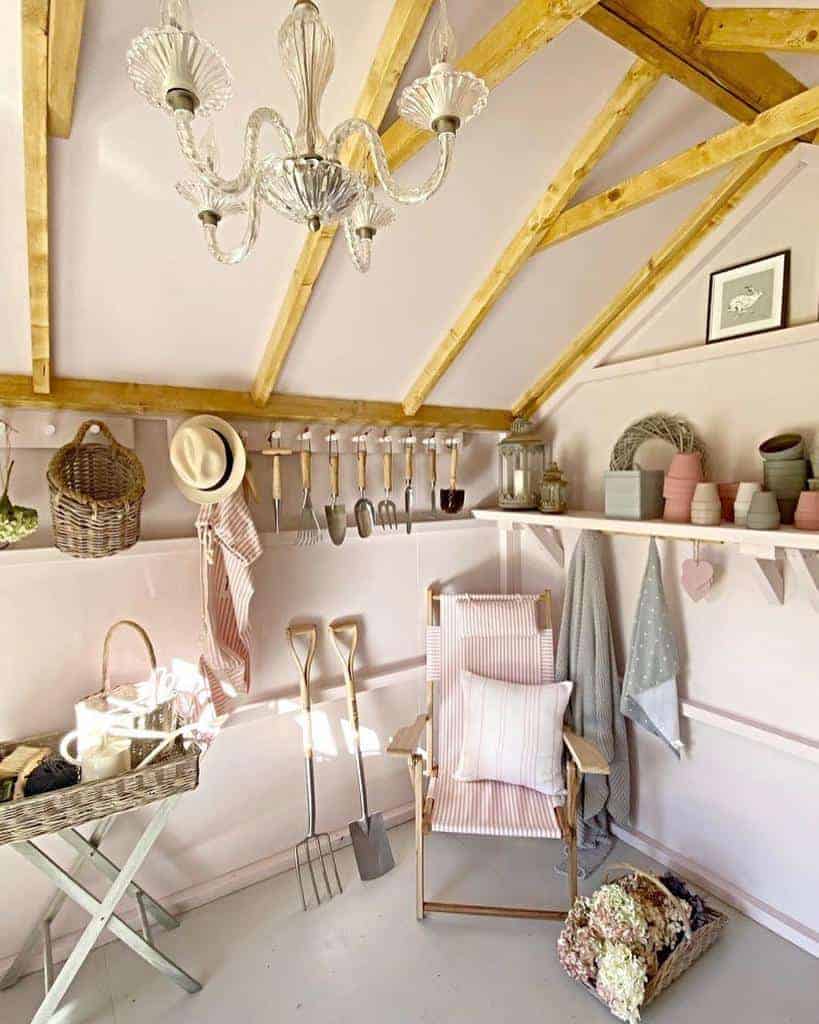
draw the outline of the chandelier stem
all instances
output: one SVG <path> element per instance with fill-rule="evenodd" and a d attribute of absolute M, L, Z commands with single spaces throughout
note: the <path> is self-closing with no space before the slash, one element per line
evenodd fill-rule
<path fill-rule="evenodd" d="M 422 184 L 415 186 L 402 186 L 392 175 L 389 168 L 389 163 L 378 133 L 369 122 L 354 117 L 342 123 L 335 129 L 330 137 L 328 145 L 331 158 L 338 159 L 342 145 L 355 134 L 362 134 L 367 141 L 377 177 L 384 190 L 395 202 L 406 205 L 415 205 L 426 201 L 440 188 L 450 168 L 454 149 L 455 132 L 444 131 L 437 135 L 439 151 L 437 164 L 431 175 Z"/>
<path fill-rule="evenodd" d="M 249 115 L 245 131 L 243 163 L 239 174 L 234 178 L 226 179 L 215 173 L 206 158 L 201 154 L 193 133 L 193 114 L 187 110 L 176 110 L 174 116 L 178 142 L 182 153 L 193 168 L 208 185 L 227 194 L 242 193 L 249 187 L 257 169 L 261 129 L 266 124 L 270 125 L 278 134 L 286 156 L 294 154 L 293 137 L 278 113 L 270 107 L 259 107 Z"/>
<path fill-rule="evenodd" d="M 202 219 L 205 238 L 208 249 L 213 258 L 222 264 L 233 265 L 241 262 L 249 255 L 255 244 L 258 236 L 260 217 L 260 206 L 258 194 L 258 185 L 254 183 L 249 196 L 248 205 L 247 224 L 244 239 L 240 246 L 230 250 L 222 250 L 218 244 L 217 235 L 218 220 L 215 224 L 209 219 Z"/>

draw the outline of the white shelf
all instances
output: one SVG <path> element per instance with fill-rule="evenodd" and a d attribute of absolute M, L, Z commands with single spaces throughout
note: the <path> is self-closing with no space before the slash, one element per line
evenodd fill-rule
<path fill-rule="evenodd" d="M 719 526 L 701 526 L 654 520 L 637 521 L 608 518 L 597 513 L 578 511 L 570 511 L 562 515 L 548 515 L 534 511 L 522 512 L 490 509 L 475 509 L 472 514 L 476 519 L 494 521 L 502 526 L 521 525 L 553 529 L 593 530 L 605 533 L 635 536 L 653 536 L 661 538 L 737 545 L 751 553 L 761 549 L 778 548 L 819 552 L 819 532 L 803 531 L 790 527 L 782 527 L 777 530 L 753 530 L 726 523 Z"/>

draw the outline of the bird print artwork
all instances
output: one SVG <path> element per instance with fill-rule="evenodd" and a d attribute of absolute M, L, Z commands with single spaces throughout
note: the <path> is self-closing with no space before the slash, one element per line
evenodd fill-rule
<path fill-rule="evenodd" d="M 757 303 L 762 296 L 763 292 L 749 285 L 746 285 L 742 293 L 731 299 L 728 305 L 729 312 L 738 315 L 742 315 L 750 311 Z"/>

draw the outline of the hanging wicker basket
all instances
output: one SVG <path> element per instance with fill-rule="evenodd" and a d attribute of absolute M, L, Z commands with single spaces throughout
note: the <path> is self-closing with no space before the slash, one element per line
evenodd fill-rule
<path fill-rule="evenodd" d="M 132 546 L 139 540 L 141 504 L 145 489 L 144 469 L 134 452 L 117 442 L 106 425 L 100 421 L 90 420 L 81 424 L 73 441 L 58 450 L 51 460 L 47 473 L 54 538 L 57 549 L 79 558 L 95 558 L 109 556 Z M 91 426 L 96 426 L 109 443 L 82 443 Z"/>

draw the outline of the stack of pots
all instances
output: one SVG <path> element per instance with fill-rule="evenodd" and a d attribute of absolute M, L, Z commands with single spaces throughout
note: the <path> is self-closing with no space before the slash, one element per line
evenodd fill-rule
<path fill-rule="evenodd" d="M 690 521 L 692 501 L 698 484 L 704 479 L 700 452 L 689 452 L 675 454 L 665 480 L 663 494 L 665 499 L 664 519 L 671 522 L 686 523 Z"/>
<path fill-rule="evenodd" d="M 778 502 L 781 521 L 787 524 L 794 523 L 794 515 L 799 497 L 804 489 L 808 475 L 808 464 L 804 456 L 804 442 L 799 434 L 783 434 L 769 439 L 762 444 L 759 449 L 764 465 L 764 478 L 766 488 L 775 494 Z"/>
<path fill-rule="evenodd" d="M 795 524 L 797 529 L 819 531 L 819 489 L 813 489 L 802 493 L 799 497 L 795 515 Z"/>
<path fill-rule="evenodd" d="M 692 524 L 706 526 L 719 525 L 721 521 L 722 507 L 716 483 L 701 482 L 696 485 L 690 511 L 690 520 Z"/>
<path fill-rule="evenodd" d="M 754 494 L 760 492 L 762 488 L 760 483 L 756 482 L 742 482 L 738 485 L 734 508 L 734 520 L 737 526 L 747 526 L 747 518 L 751 503 Z"/>

